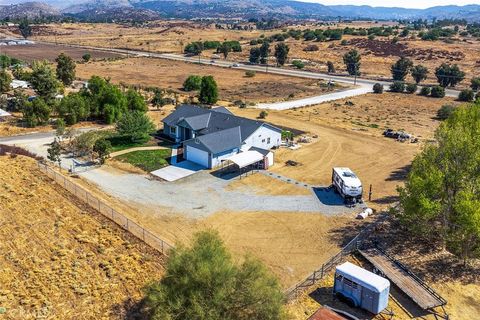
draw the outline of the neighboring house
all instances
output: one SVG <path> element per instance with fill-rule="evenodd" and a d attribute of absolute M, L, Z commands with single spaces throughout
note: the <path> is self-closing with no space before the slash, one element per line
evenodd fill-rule
<path fill-rule="evenodd" d="M 281 134 L 282 130 L 267 123 L 236 116 L 224 107 L 209 109 L 188 105 L 181 105 L 171 114 L 163 120 L 164 128 L 164 133 L 178 143 L 182 143 L 184 147 L 184 158 L 208 168 L 213 168 L 219 165 L 224 161 L 238 153 L 253 150 L 257 151 L 262 150 L 266 151 L 281 145 Z M 274 163 L 272 158 L 270 154 L 269 163 Z"/>

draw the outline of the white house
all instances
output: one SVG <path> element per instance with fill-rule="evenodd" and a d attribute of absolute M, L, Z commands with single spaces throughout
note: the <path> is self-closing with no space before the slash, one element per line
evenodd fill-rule
<path fill-rule="evenodd" d="M 245 153 L 255 149 L 256 153 L 251 152 L 252 156 L 261 154 L 265 158 L 269 165 L 273 164 L 273 156 L 268 150 L 281 145 L 281 129 L 267 123 L 236 116 L 224 107 L 209 109 L 188 105 L 182 105 L 163 120 L 164 128 L 164 134 L 184 145 L 184 158 L 207 168 L 213 168 L 225 161 L 240 153 Z"/>

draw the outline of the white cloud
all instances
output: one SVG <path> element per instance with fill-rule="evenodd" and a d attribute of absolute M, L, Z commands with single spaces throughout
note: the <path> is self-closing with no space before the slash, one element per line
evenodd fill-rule
<path fill-rule="evenodd" d="M 426 8 L 436 6 L 457 5 L 480 4 L 480 0 L 417 0 L 405 0 L 401 1 L 395 0 L 300 0 L 307 2 L 315 2 L 327 5 L 343 5 L 347 4 L 352 5 L 368 5 L 372 6 L 393 7 L 416 8 Z"/>

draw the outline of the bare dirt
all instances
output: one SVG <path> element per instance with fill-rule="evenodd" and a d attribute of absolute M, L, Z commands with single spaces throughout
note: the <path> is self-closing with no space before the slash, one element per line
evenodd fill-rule
<path fill-rule="evenodd" d="M 324 81 L 295 78 L 270 74 L 258 73 L 252 78 L 246 77 L 245 71 L 191 63 L 147 58 L 131 58 L 115 61 L 108 61 L 77 65 L 77 76 L 83 79 L 87 79 L 94 75 L 100 75 L 111 78 L 113 82 L 150 87 L 159 87 L 165 89 L 169 89 L 181 92 L 185 80 L 191 75 L 197 75 L 202 76 L 213 75 L 219 86 L 219 99 L 232 102 L 238 100 L 249 102 L 281 101 L 326 93 L 328 89 Z M 192 96 L 195 92 L 185 93 Z"/>
<path fill-rule="evenodd" d="M 312 191 L 309 189 L 297 186 L 293 184 L 277 180 L 273 178 L 260 174 L 254 174 L 238 180 L 234 181 L 228 185 L 227 190 L 237 190 L 247 192 L 251 192 L 255 194 L 268 195 L 311 195 Z"/>
<path fill-rule="evenodd" d="M 164 257 L 94 211 L 84 206 L 36 169 L 35 160 L 19 156 L 14 159 L 3 155 L 0 159 L 0 207 L 2 213 L 0 217 L 0 281 L 3 285 L 0 289 L 0 306 L 7 309 L 2 319 L 83 319 L 87 318 L 104 319 L 121 319 L 126 315 L 126 305 L 138 302 L 142 295 L 141 289 L 151 281 L 158 280 L 163 274 Z"/>

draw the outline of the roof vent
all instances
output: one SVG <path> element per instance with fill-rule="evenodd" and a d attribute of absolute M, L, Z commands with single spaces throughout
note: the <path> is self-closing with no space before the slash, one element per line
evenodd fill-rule
<path fill-rule="evenodd" d="M 200 140 L 198 138 L 194 138 L 196 139 L 194 140 L 196 144 L 200 144 Z"/>

